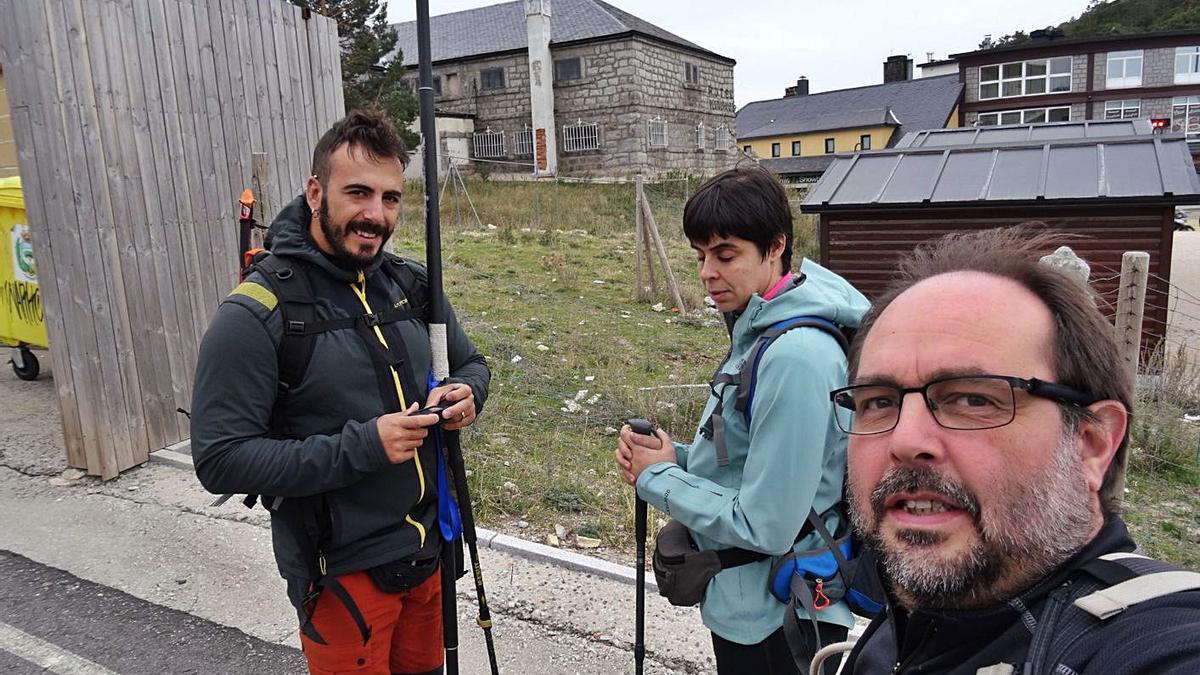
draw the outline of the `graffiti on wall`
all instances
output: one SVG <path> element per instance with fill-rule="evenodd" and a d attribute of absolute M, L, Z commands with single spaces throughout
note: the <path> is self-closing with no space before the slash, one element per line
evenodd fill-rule
<path fill-rule="evenodd" d="M 42 304 L 38 285 L 6 280 L 0 283 L 0 311 L 7 311 L 15 319 L 31 325 L 39 325 L 44 321 Z"/>

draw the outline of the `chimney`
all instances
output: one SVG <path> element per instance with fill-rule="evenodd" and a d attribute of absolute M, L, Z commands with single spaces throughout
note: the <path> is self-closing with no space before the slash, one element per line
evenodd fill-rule
<path fill-rule="evenodd" d="M 884 73 L 883 82 L 885 83 L 908 80 L 912 79 L 913 71 L 913 62 L 911 58 L 906 55 L 894 55 L 888 57 L 884 64 Z"/>
<path fill-rule="evenodd" d="M 795 86 L 785 88 L 785 97 L 805 96 L 809 94 L 809 82 L 805 76 L 801 76 L 797 81 Z"/>
<path fill-rule="evenodd" d="M 532 127 L 536 175 L 555 175 L 557 171 L 553 81 L 553 64 L 550 51 L 551 29 L 551 15 L 550 0 L 526 0 L 526 10 Z"/>

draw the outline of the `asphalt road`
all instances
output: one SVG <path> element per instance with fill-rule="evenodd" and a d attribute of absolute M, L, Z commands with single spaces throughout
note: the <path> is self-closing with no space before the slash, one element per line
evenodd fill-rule
<path fill-rule="evenodd" d="M 298 649 L 253 638 L 241 631 L 137 598 L 129 594 L 81 578 L 8 551 L 0 550 L 0 671 L 19 675 L 52 672 L 86 675 L 157 675 L 163 673 L 254 673 L 264 675 L 297 673 L 305 671 L 304 658 Z"/>

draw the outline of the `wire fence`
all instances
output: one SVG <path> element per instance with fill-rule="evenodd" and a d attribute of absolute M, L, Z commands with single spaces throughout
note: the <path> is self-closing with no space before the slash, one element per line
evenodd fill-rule
<path fill-rule="evenodd" d="M 1164 336 L 1144 354 L 1138 371 L 1135 410 L 1130 422 L 1127 518 L 1137 538 L 1152 553 L 1200 570 L 1200 285 L 1164 284 L 1171 292 L 1148 294 L 1144 315 L 1147 327 Z M 615 264 L 633 266 L 636 197 L 633 179 L 564 176 L 535 180 L 513 180 L 497 172 L 484 180 L 480 173 L 464 176 L 452 170 L 441 177 L 441 218 L 445 230 L 471 236 L 472 232 L 494 231 L 496 245 L 518 248 L 521 241 L 551 243 L 564 254 L 560 259 L 545 258 L 541 264 L 557 268 L 560 276 L 570 274 L 573 236 L 584 234 L 612 238 Z M 694 259 L 682 230 L 683 207 L 703 181 L 698 177 L 668 175 L 645 181 L 643 190 L 669 254 L 687 308 L 704 312 L 704 295 L 693 271 Z M 819 253 L 815 219 L 799 213 L 800 190 L 788 190 L 795 217 L 795 264 L 803 256 L 816 258 Z M 1092 287 L 1111 289 L 1095 299 L 1111 315 L 1116 307 L 1120 269 L 1093 266 Z M 423 229 L 424 208 L 419 184 L 406 190 L 400 225 L 410 229 L 415 240 Z M 702 405 L 705 391 L 701 386 L 677 391 L 681 419 Z M 647 304 L 671 302 L 663 283 Z M 661 395 L 644 391 L 645 405 L 652 410 Z M 1178 278 L 1186 263 L 1172 265 Z M 535 290 L 521 287 L 525 296 Z"/>

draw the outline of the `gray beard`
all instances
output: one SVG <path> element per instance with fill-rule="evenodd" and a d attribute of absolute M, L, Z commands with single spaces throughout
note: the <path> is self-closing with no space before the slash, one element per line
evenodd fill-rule
<path fill-rule="evenodd" d="M 884 578 L 905 605 L 931 609 L 963 609 L 985 607 L 1013 596 L 1067 560 L 1090 539 L 1092 520 L 1091 502 L 1082 465 L 1075 449 L 1074 429 L 1065 428 L 1045 473 L 1025 485 L 1010 478 L 1000 484 L 999 501 L 984 512 L 973 495 L 929 469 L 898 469 L 887 473 L 872 493 L 872 514 L 862 513 L 859 499 L 854 499 L 851 514 L 854 524 L 876 555 Z M 953 559 L 940 559 L 922 554 L 921 548 L 939 543 L 944 538 L 936 533 L 913 530 L 899 530 L 896 535 L 901 544 L 886 541 L 877 533 L 885 500 L 905 485 L 914 482 L 955 499 L 974 517 L 977 537 L 970 548 Z"/>

